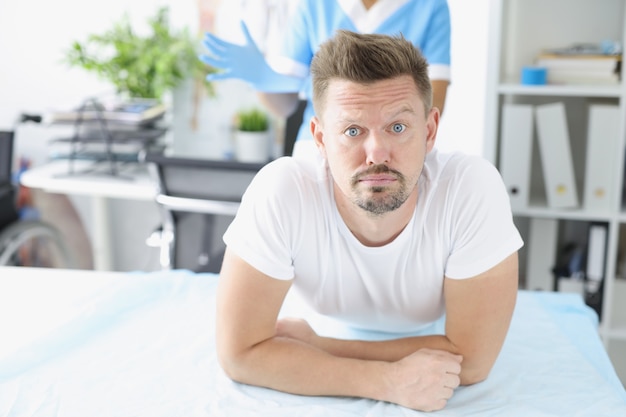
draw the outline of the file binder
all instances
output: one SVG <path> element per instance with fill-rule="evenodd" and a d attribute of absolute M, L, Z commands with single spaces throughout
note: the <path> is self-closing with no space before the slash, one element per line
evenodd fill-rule
<path fill-rule="evenodd" d="M 532 218 L 530 222 L 528 250 L 527 269 L 526 288 L 530 290 L 537 290 L 552 291 L 554 287 L 554 276 L 552 272 L 557 256 L 558 220 L 554 219 Z"/>
<path fill-rule="evenodd" d="M 578 197 L 571 152 L 569 135 L 566 118 L 565 105 L 561 102 L 535 106 L 535 112 L 541 163 L 543 169 L 548 206 L 552 208 L 574 208 L 578 206 Z"/>
<path fill-rule="evenodd" d="M 590 211 L 609 211 L 614 203 L 615 191 L 616 157 L 621 157 L 621 155 L 609 152 L 607 157 L 607 149 L 618 149 L 617 143 L 619 136 L 619 109 L 618 105 L 600 104 L 591 104 L 589 108 L 589 114 L 585 171 L 585 178 L 583 200 L 583 207 Z"/>
<path fill-rule="evenodd" d="M 599 283 L 604 279 L 608 228 L 607 224 L 601 223 L 592 223 L 589 228 L 586 270 L 586 278 L 588 282 L 588 289 L 592 290 L 596 287 L 599 287 Z"/>
<path fill-rule="evenodd" d="M 507 103 L 503 105 L 502 112 L 500 163 L 500 172 L 508 192 L 512 210 L 517 210 L 526 208 L 529 202 L 531 165 L 533 132 L 533 107 L 529 105 Z"/>
<path fill-rule="evenodd" d="M 582 280 L 573 278 L 562 277 L 558 279 L 557 288 L 558 292 L 569 293 L 574 293 L 584 297 L 585 292 L 584 289 L 584 283 Z"/>
<path fill-rule="evenodd" d="M 606 270 L 605 268 L 607 255 L 607 250 L 608 224 L 604 223 L 591 223 L 589 227 L 587 251 L 585 285 L 585 302 L 596 311 L 601 321 L 602 318 L 603 287 Z"/>

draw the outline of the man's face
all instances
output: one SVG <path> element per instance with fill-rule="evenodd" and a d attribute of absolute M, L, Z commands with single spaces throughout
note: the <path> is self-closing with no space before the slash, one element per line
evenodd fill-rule
<path fill-rule="evenodd" d="M 425 156 L 434 146 L 439 114 L 435 108 L 426 115 L 423 102 L 411 77 L 402 76 L 367 85 L 341 80 L 333 80 L 329 84 L 322 114 L 312 120 L 311 127 L 317 146 L 327 160 L 334 180 L 337 203 L 350 202 L 373 215 L 380 215 L 399 208 L 417 189 L 417 182 L 423 167 Z"/>

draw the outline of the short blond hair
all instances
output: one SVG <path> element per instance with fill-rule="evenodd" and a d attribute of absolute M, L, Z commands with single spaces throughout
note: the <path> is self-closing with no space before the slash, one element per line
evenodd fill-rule
<path fill-rule="evenodd" d="M 328 86 L 331 80 L 346 80 L 366 85 L 378 81 L 390 79 L 405 75 L 411 76 L 424 104 L 425 110 L 428 114 L 432 106 L 432 89 L 428 73 L 428 64 L 419 49 L 401 35 L 395 36 L 376 34 L 361 34 L 339 29 L 334 36 L 322 44 L 312 60 L 311 67 L 313 94 L 313 103 L 316 114 L 321 114 Z"/>

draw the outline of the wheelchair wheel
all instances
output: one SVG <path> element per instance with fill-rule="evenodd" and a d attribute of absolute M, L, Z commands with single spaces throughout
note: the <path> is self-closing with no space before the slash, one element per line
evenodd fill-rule
<path fill-rule="evenodd" d="M 74 264 L 70 251 L 59 231 L 50 225 L 40 221 L 18 221 L 8 226 L 0 232 L 0 265 L 7 266 L 20 266 L 62 268 L 72 268 Z"/>

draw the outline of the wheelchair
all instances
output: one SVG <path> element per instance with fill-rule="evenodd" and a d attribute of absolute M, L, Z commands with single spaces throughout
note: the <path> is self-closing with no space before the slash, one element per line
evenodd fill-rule
<path fill-rule="evenodd" d="M 71 253 L 61 233 L 52 225 L 42 221 L 33 216 L 20 216 L 17 203 L 18 185 L 14 184 L 12 171 L 13 165 L 13 151 L 14 131 L 0 131 L 0 266 L 21 266 L 59 268 L 73 268 L 75 264 Z"/>

